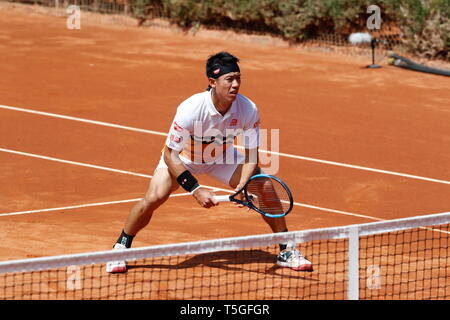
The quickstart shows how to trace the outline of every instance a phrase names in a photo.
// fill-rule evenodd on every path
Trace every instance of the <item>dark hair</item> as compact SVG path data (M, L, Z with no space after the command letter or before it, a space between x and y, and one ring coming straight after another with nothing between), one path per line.
M209 57L206 62L206 74L208 78L212 69L217 67L218 66L229 66L236 65L239 61L239 59L228 52L223 51L218 53L217 53ZM212 87L208 86L207 90L210 90L211 88Z

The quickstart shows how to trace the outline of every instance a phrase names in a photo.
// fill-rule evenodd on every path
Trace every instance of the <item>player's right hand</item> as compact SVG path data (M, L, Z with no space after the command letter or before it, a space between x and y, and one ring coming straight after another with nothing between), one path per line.
M215 206L219 204L214 198L215 194L211 191L205 188L201 187L194 191L193 195L196 200L201 206L205 208L209 208Z
M244 193L242 192L240 192L236 197L236 199L241 201L245 201ZM250 208L242 204L237 203L233 203L239 208L244 208L248 211L250 211ZM243 187L239 186L237 187L236 187L234 191L236 192L240 190Z

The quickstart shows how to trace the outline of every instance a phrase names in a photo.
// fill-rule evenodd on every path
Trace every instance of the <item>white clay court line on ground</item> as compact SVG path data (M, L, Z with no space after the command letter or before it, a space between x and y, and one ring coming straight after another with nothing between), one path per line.
M19 151L4 148L0 148L0 152L8 153L35 158L52 161L67 164L85 167L101 170L123 174L131 175L146 178L150 178L153 176L128 171L115 169L102 166L94 165L73 161L66 160ZM85 207L105 205L136 201L140 199L130 199L128 200L105 202L70 206L64 207L25 211L5 213L0 213L0 217L5 216L45 212L64 210L80 208ZM307 208L335 213L374 220L381 221L382 219L370 216L327 208L294 202L294 205ZM211 189L214 191L221 191L229 193L234 193L233 191L226 189L204 185L204 187ZM177 196L190 195L187 193L183 193L181 194L176 194Z
M277 152L260 149L260 152L301 160L336 166L360 170L384 174L419 180L437 183L450 185L450 181L431 178L415 175L373 168L325 160ZM76 117L68 116L28 109L8 106L0 105L0 108L10 110L28 113L57 118L81 122L97 125L144 133L167 137L166 133L120 125L99 121L85 119Z
M61 207L42 209L30 210L26 211L22 211L7 213L1 213L0 216L10 216L27 214L48 212L59 211L74 209L91 207L108 205L119 204L134 202L138 202L142 198L137 198L133 199L121 200L114 201L102 202L77 205ZM177 197L181 196L190 195L190 193L178 193L176 194L171 194L170 197Z
M67 210L100 206L136 202L140 200L140 198L133 199L121 200L114 201L85 204L54 208L42 209L23 211L18 212L4 213L0 214L0 217L5 216L11 216L29 214L34 213L38 213L60 211ZM337 210L327 209L315 206L307 205L299 203L294 202L295 205L314 209L347 215L356 216L373 220L380 221L387 221L387 219L383 219L341 211ZM442 230L432 228L428 227L419 227L422 229L441 233L450 234L450 232ZM170 197L178 197L183 196L190 195L190 193L179 193L170 195ZM218 189L230 192L232 191L223 189ZM214 190L218 190L215 187Z

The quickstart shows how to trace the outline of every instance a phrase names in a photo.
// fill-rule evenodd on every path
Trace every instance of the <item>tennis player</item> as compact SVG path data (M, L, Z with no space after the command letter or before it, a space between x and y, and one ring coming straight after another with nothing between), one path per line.
M159 161L145 197L134 206L129 214L124 227L113 249L129 249L136 234L149 223L154 211L168 199L170 194L181 187L192 195L201 207L208 208L218 205L211 190L201 186L195 176L206 174L238 191L251 176L261 171L258 165L258 154L260 121L257 107L252 101L239 93L241 78L240 69L238 65L239 59L227 52L220 52L209 57L206 63L206 73L209 83L208 89L190 97L179 105ZM280 252L276 261L279 266L301 271L312 271L312 264L292 244L280 244ZM262 216L273 232L288 232L285 218L271 218ZM126 263L122 261L107 262L107 273L122 273L127 271ZM238 134L242 139L245 151L243 155L232 146Z

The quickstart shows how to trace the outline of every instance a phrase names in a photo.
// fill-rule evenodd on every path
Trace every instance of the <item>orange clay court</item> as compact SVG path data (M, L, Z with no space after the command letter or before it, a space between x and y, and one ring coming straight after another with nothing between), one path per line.
M253 100L259 107L263 129L280 129L280 166L278 174L291 188L296 205L287 218L289 231L355 224L450 211L450 78L418 73L384 65L382 69L370 70L363 67L371 61L344 55L306 51L298 48L231 39L202 35L192 36L166 28L146 28L97 22L93 15L83 17L81 30L67 30L65 16L37 14L31 10L3 7L0 11L0 182L0 260L5 260L109 250L119 234L131 207L145 192L178 104L191 95L206 89L204 62L209 55L222 50L229 51L241 59L242 83L240 92ZM137 235L133 247L269 233L260 216L224 203L209 210L201 208L190 195L175 195L156 212L149 226ZM201 184L222 188L226 187L200 175Z

